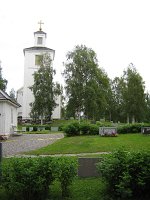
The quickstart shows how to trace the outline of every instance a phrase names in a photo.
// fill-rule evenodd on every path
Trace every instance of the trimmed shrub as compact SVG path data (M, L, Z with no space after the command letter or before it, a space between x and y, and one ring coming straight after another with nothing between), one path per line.
M27 132L29 132L29 126L27 126L26 129Z
M77 175L77 160L76 158L60 157L62 158L57 158L53 159L53 172L55 179L59 181L61 186L62 196L64 198L69 196L69 187L72 183L74 179Z
M119 199L123 200L128 199L140 199L138 200L145 199L150 199L150 192L149 188L150 182L150 151L146 152L137 152L131 153L120 150L119 150L115 152L109 157L104 158L97 166L98 171L101 175L107 186L107 193L110 194L113 199Z
M80 135L80 126L79 122L75 122L71 123L65 126L64 131L65 132L67 136L73 136Z
M4 189L7 193L8 199L15 200L46 200L49 196L49 189L52 184L53 180L58 180L61 185L62 193L62 197L69 196L69 187L77 173L77 158L59 157L41 157L39 158L11 158L3 163L2 174L2 180L1 184Z
M92 135L98 135L99 133L99 126L95 125L96 124L92 124L90 125L89 134Z
M128 124L121 126L119 126L117 130L118 130L118 133L123 133L121 134L130 133L140 133L141 131L141 127L144 126L140 123L136 123L134 124Z
M7 161L9 162L4 162L3 167L2 174L3 172L2 180L2 184L7 192L7 193L11 200L17 200L15 199L24 200L43 200L47 198L49 190L49 187L54 179L52 175L51 160L53 159L49 158L14 158Z
M45 127L45 130L50 130L52 128L50 127L52 126L48 125L43 126Z
M33 126L33 131L37 131L37 126Z
M81 123L80 128L81 134L86 135L88 135L90 130L90 124L88 123Z

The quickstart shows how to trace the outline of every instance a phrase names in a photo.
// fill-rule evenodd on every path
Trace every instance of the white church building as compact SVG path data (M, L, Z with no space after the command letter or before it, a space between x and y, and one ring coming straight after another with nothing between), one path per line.
M18 108L18 117L21 118L23 119L21 120L26 120L30 119L30 114L31 110L30 103L32 103L34 100L34 96L32 92L29 88L30 87L34 84L34 80L33 76L34 72L38 70L39 66L39 59L40 55L47 54L49 54L53 62L55 55L55 50L51 49L46 47L46 39L47 35L46 33L42 31L41 24L40 22L40 27L38 31L36 32L34 32L34 46L32 47L26 48L23 50L24 54L24 84L17 92L17 102L23 107ZM53 112L52 117L52 119L60 119L61 117L61 96L57 96L59 97L56 97L56 101L57 105Z

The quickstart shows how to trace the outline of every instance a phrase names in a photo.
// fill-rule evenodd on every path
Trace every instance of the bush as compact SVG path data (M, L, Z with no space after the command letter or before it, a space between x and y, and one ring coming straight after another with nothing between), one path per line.
M92 135L98 135L99 133L99 127L97 125L93 124L90 125L89 134Z
M88 135L90 130L90 124L88 123L81 123L80 128L81 134L86 135Z
M118 133L123 133L121 134L128 133L140 133L141 131L142 124L140 123L137 123L133 124L127 124L123 126L118 127Z
M41 157L39 158L11 158L3 163L2 176L2 186L5 190L11 200L43 200L48 198L49 192L49 188L54 180L60 181L62 190L62 196L69 196L69 186L72 182L77 173L77 161L75 158L61 157L56 158L56 157Z
M4 163L2 172L3 172L2 180L2 184L7 192L9 197L11 197L11 200L19 199L20 200L43 200L47 198L49 190L49 184L50 186L53 180L53 179L51 167L51 158L21 158L15 158L8 160L10 161Z
M37 126L33 126L33 131L37 131Z
M57 181L58 180L60 182L61 186L62 193L62 197L66 197L69 196L69 186L72 184L73 180L77 174L77 160L75 158L71 158L61 157L62 158L57 158L53 159L53 173L56 175L54 175Z
M75 122L71 123L65 126L64 131L65 132L67 136L73 136L80 135L80 126L79 122Z
M150 152L141 152L131 153L120 150L115 152L109 157L106 157L102 162L97 165L98 170L107 185L107 192L112 195L114 199L122 199L120 200L129 199L150 199L150 193L149 189L150 181Z

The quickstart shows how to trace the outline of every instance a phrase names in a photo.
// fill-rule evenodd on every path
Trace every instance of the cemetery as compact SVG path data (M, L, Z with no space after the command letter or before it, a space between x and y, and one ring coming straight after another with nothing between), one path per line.
M65 137L54 143L42 148L24 153L27 155L52 155L47 157L38 157L34 159L29 157L31 159L21 158L3 158L3 162L2 169L4 185L0 186L0 195L2 195L2 200L6 198L10 194L14 198L22 199L22 194L25 190L25 186L29 185L30 195L32 196L24 196L24 199L37 199L38 194L42 198L62 198L62 197L69 200L70 198L74 200L78 197L78 199L87 199L88 197L92 197L93 199L98 200L100 195L106 197L108 193L105 195L104 188L105 186L101 178L107 179L106 175L106 171L115 176L121 175L113 172L113 168L108 169L105 162L110 162L114 159L119 159L120 161L120 168L124 166L126 162L121 159L125 159L127 150L130 154L130 165L132 166L131 160L138 159L137 164L137 169L134 165L135 170L139 169L139 173L137 173L137 177L133 177L134 180L130 180L131 184L140 174L139 166L146 171L142 172L146 174L150 159L149 148L150 144L149 129L147 125L141 124L124 125L116 128L116 124L112 128L112 124L105 126L101 123L101 128L99 125L82 122L80 124L80 129L78 121L72 121L68 123L63 127L59 123L56 125L49 128L49 134L55 134L64 133ZM46 183L51 189L50 192L46 188L41 191L39 189L43 187L42 184L38 190L38 185L35 185L36 189L36 193L32 194L32 191L27 179L24 183L14 178L10 184L7 178L12 173L16 176L15 174L18 170L22 177L31 172L27 170L23 171L24 165L28 165L33 166L34 172L33 170L32 175L39 185L36 175L37 171ZM24 126L20 127L24 134L29 133L34 135L34 131L35 127L31 125ZM143 180L145 183L145 188L141 187L144 191L144 199L148 200L149 196L147 183L143 175ZM59 162L63 171L70 170L68 175L63 178L63 174L58 173L57 166L60 172L60 166L54 164ZM115 199L122 195L129 196L126 193L126 188L120 194L118 189L113 198ZM40 166L43 166L49 175L48 174L49 180L46 180L42 174L43 169ZM38 131L38 125L36 125L37 131L44 135L45 132L44 124ZM23 185L18 187L21 194L13 192L18 190L14 187L14 183ZM47 164L52 165L52 172L46 170ZM140 159L144 159L144 169L143 165L139 165ZM67 186L63 189L62 185L61 181L68 181L67 183L63 182ZM113 178L113 176L109 176L109 180L107 180L110 185ZM13 172L15 163L18 163L18 168ZM76 131L71 136L67 130L70 130L72 134L72 129ZM103 167L103 172L100 163L103 163L106 167ZM142 191L139 190L138 195L143 195ZM114 132L118 137L110 136L110 134L114 135ZM83 197L83 187L86 192ZM134 190L131 186L129 189L132 190L134 195ZM5 192L7 187L10 192ZM42 169L38 172L39 166ZM8 167L12 167L9 172ZM59 154L62 156L53 156ZM131 173L129 170L125 173ZM66 127L73 127L70 129ZM12 195L19 195L16 197ZM3 142L4 145L7 141ZM115 183L120 185L121 183ZM32 183L30 179L30 183Z
M55 56L55 50L45 46L46 42L47 34L41 30L43 22L39 21L40 27L38 31L34 32L34 46L26 48L24 48L24 81L23 85L17 92L16 97L12 92L10 96L5 92L7 81L0 76L1 80L0 101L0 200L48 200L52 199L79 200L85 200L89 199L96 200L116 199L146 200L150 199L150 192L149 188L150 178L150 123L149 94L145 95L142 78L132 63L128 66L127 70L123 72L123 76L115 79L111 81L105 72L98 65L96 55L94 51L84 45L78 45L66 55L67 60L64 64L65 68L63 75L66 85L66 90L68 101L64 102L63 91L62 86L58 83L53 81L53 76L56 72L53 68L53 63ZM138 83L135 88L135 82Z

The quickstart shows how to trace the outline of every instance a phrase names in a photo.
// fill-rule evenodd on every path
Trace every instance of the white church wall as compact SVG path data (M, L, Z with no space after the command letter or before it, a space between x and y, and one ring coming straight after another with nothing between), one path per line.
M18 117L20 112L22 112L22 119L30 119L30 115L31 109L30 103L34 102L34 96L30 88L34 83L34 78L33 76L34 72L38 70L39 66L37 64L36 66L35 59L36 55L41 55L47 53L51 56L52 60L52 66L53 64L54 57L55 55L55 51L52 49L45 47L46 41L46 33L42 32L40 27L39 31L35 32L34 35L34 47L26 48L24 50L24 85L22 91L23 89L23 96L22 96L18 93L20 99L17 99L18 101L22 106L22 108L19 108L18 111ZM61 114L60 115L61 109L61 103L58 97L58 105L60 105L56 107L53 112L53 118L55 118L59 119ZM41 44L38 43L38 38L42 38L41 43Z
M5 119L4 106L3 107L4 103L2 101L0 104L0 135L3 135L4 134L5 126L4 121Z
M34 83L34 78L33 76L34 72L38 70L39 66L35 65L35 56L37 55L41 55L41 52L34 51L25 52L25 56L24 71L24 80L23 97L23 102L22 119L30 119L30 114L31 110L30 103L33 102L34 102L34 97L32 91L28 88L31 87ZM55 111L55 117L58 112L59 109L57 107L57 111ZM51 55L52 58L53 56L53 52L48 52ZM43 51L42 53L44 54L47 53L47 51Z
M11 132L12 126L16 126L17 128L17 108L12 105L8 102L2 102L4 103L0 103L0 110L1 114L0 119L0 126L1 124L0 131L0 135L7 135L11 134Z
M45 46L46 42L45 34L37 34L39 35L35 34L34 41L34 46ZM40 44L38 44L38 37L41 37L42 39L42 43Z

